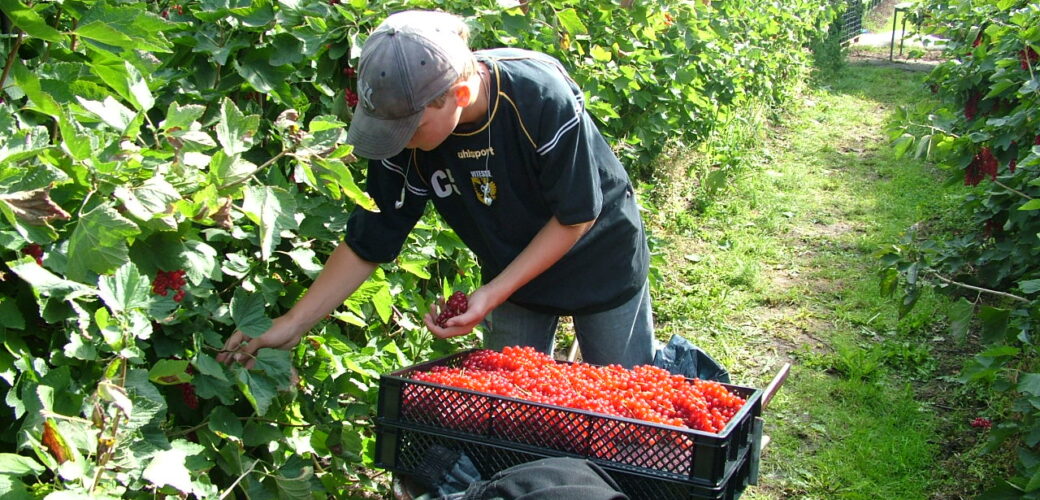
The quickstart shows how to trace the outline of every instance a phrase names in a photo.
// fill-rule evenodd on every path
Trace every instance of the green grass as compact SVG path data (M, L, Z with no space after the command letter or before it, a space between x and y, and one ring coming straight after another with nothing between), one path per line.
M918 73L854 64L823 79L779 127L766 127L751 163L736 173L725 192L712 199L681 203L653 199L653 232L669 242L664 250L668 267L655 298L655 313L661 338L676 334L688 337L726 365L737 384L764 387L784 362L793 362L792 374L764 414L772 441L764 453L759 487L749 487L744 498L926 498L943 483L953 482L952 472L941 472L942 415L918 400L922 382L936 380L936 349L942 345L946 298L925 294L911 314L899 319L894 301L879 295L877 250L898 241L910 225L939 218L958 202L957 187L944 187L931 168L919 161L895 158L883 129L897 106L928 98ZM698 156L691 154L671 178L695 178L680 169L697 169ZM683 188L691 196L699 193L696 184Z
M902 2L899 0L884 0L874 9L865 15L864 24L864 28L873 33L890 32L893 30L893 17L895 5ZM895 29L900 30L902 26L902 21L905 16L904 12L900 11L896 17ZM908 23L907 30L911 28Z

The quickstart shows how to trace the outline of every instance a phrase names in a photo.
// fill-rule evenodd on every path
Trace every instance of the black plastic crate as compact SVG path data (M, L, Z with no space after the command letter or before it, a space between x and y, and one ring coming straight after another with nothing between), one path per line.
M757 453L748 453L756 445L755 421L761 412L761 390L726 384L722 385L747 401L721 432L712 433L538 403L413 380L410 374L442 366L458 367L471 350L448 357L420 364L381 376L377 420L377 463L392 470L407 471L402 454L416 453L408 447L422 438L415 435L430 434L500 450L486 458L491 462L514 463L507 451L536 457L573 456L591 459L603 467L633 475L678 484L681 490L697 486L698 491L724 492L742 467L757 470ZM700 497L686 495L673 498L726 498L713 496Z
M438 430L404 427L382 422L376 424L377 436L376 462L379 466L407 476L423 470L423 462L430 447L439 446L464 453L474 463L482 478L490 478L496 473L512 466L544 458L561 455L547 450L521 445L503 446L472 437L465 437L460 433L442 432ZM718 487L703 486L687 481L668 479L655 475L617 467L608 462L594 460L615 480L622 491L633 500L737 500L748 484L753 484L753 460L757 457L748 449L737 461L737 465Z

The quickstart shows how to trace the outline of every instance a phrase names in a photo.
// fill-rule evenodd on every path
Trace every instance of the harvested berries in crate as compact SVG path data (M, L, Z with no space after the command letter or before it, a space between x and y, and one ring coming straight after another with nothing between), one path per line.
M417 432L489 446L493 463L515 451L541 456L580 456L592 459L609 470L626 471L647 478L702 486L712 491L727 488L727 481L738 476L747 481L746 468L757 469L754 421L761 411L761 390L703 380L688 379L648 365L627 369L615 365L605 366L560 362L529 348L507 348L502 351L474 350L415 366L381 377L378 426L376 462L392 469L408 451L399 449L409 443L387 441Z

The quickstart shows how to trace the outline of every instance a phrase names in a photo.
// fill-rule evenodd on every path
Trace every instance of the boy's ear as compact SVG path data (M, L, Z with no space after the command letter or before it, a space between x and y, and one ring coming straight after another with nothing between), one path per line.
M454 95L456 102L459 107L465 107L472 103L476 94L474 85L470 79L459 83L455 86Z

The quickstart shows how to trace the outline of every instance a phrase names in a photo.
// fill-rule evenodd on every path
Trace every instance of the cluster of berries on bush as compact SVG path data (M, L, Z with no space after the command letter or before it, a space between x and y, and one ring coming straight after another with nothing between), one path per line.
M190 383L184 383L178 384L178 388L180 391L182 396L182 400L187 407L193 410L199 409L199 400L193 384L189 382ZM194 373L193 369L189 365L185 371L190 375Z
M965 185L970 186L977 186L982 179L988 175L993 180L995 180L998 172L998 163L990 147L982 147L979 152L975 155L965 171Z
M164 9L161 13L161 18L168 19L171 11L175 12L179 15L184 15L184 10L182 5L176 4L178 5L174 5L169 9Z
M414 373L412 379L491 394L641 421L715 433L722 431L747 401L717 382L683 377L654 366L644 365L628 369L615 365L600 366L583 363L558 363L553 358L530 347L505 347L502 351L477 350L466 357L459 367L438 366L429 371ZM474 425L487 418L486 414L467 414L457 407L444 409L456 416L463 415L455 424ZM472 405L477 412L486 405ZM432 409L418 405L419 411Z
M21 252L22 254L34 257L38 265L43 266L43 257L44 253L42 248L39 244L35 243L31 243L22 248Z
M987 175L992 180L996 180L999 168L999 163L990 146L983 146L973 157L971 161L965 170L965 175L964 184L968 186L977 186ZM1017 159L1013 158L1008 162L1008 169L1010 173L1015 173L1017 166ZM1040 135L1036 135L1033 141L1033 145L1040 145Z
M355 92L348 88L344 92L344 100L349 107L354 108L358 103L358 96Z
M344 100L349 107L356 107L359 99L358 94L349 87L349 83L348 86L344 91ZM352 80L356 77L356 70L349 66L345 66L342 71L343 75Z
M157 273L152 285L152 289L153 293L164 297L168 295L169 290L174 290L173 301L180 302L186 296L183 287L186 283L184 270L164 271L159 270Z
M990 428L992 424L990 420L986 418L982 417L977 417L970 422L971 427L978 428L986 429Z
M973 120L977 116L979 107L982 97L982 93L977 90L972 90L969 94L964 109L964 115L967 120Z
M460 291L455 291L448 299L435 320L435 324L445 329L447 320L464 313L468 310L468 298L466 294Z

